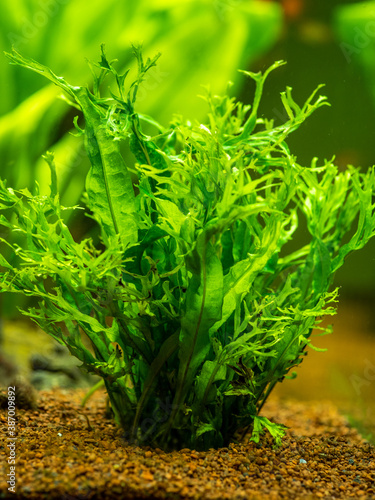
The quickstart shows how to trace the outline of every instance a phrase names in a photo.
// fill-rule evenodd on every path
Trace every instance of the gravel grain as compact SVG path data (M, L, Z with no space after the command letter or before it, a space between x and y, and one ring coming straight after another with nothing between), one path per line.
M79 406L85 390L55 390L38 392L37 410L17 409L16 474L16 495L8 491L7 476L9 472L7 440L7 409L0 410L3 439L0 445L2 450L0 498L25 499L144 499L246 499L250 500L267 499L375 499L375 448L364 440L346 421L330 402L304 403L277 400L274 396L265 406L262 414L289 427L286 438L280 448L273 449L271 441L266 435L258 445L252 443L232 444L227 448L202 452L186 449L170 453L148 447L131 446L122 437L123 433L106 416L106 398L103 392L96 392L84 409Z

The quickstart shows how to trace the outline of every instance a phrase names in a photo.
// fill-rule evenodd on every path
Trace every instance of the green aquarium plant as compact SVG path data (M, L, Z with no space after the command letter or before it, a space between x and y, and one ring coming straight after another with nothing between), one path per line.
M83 199L87 215L95 220L98 232L77 242L66 223L65 212L83 207L64 208L60 203L53 153L44 155L51 172L50 195L10 188L1 180L0 201L3 245L10 246L16 257L16 265L1 257L1 291L29 295L39 301L23 312L81 361L83 368L103 378L116 421L122 426L130 442L170 449L187 447L201 449L224 446L249 430L255 442L266 429L279 445L286 428L259 413L276 383L283 380L303 358L314 327L326 331L320 324L324 315L334 315L337 290L331 290L334 274L349 253L362 247L375 233L375 217L372 197L375 183L373 168L363 174L353 166L340 173L331 160L319 164L315 158L309 167L300 166L285 142L288 135L299 127L309 115L328 101L315 90L302 107L294 101L289 86L280 96L289 119L276 128L271 120L259 117L260 100L267 75L284 63L278 61L263 74L243 71L256 85L252 106L245 105L228 96L221 97L205 92L209 112L204 123L189 123L176 116L168 128L134 110L139 86L158 58L144 60L139 49L133 48L138 65L138 77L127 85L127 72L119 74L102 49L100 63L91 65L95 81L92 88L71 85L44 66L13 51L8 56L12 62L42 74L64 90L70 103L83 112L84 127L74 120L78 134L83 134L91 168L87 176ZM100 91L104 78L112 76L119 90L104 98ZM135 158L131 165L124 162L122 149L125 142ZM302 224L308 239L298 246L294 238ZM3 235L6 230L21 236L19 245ZM153 136L144 134L146 125L156 130Z
M96 58L101 41L105 40L119 56L115 67L122 72L132 63L130 41L141 37L145 52L152 54L162 50L164 55L160 64L148 71L137 98L137 108L166 124L174 112L196 118L204 117L200 100L196 97L202 83L212 82L215 92L221 94L225 92L227 81L232 80L237 91L241 80L236 68L247 67L264 54L274 45L282 30L283 16L282 8L278 3L255 0L236 2L225 0L140 0L134 1L102 0L17 0L17 4L4 4L0 15L0 54L13 48L54 69L57 74L64 74L68 81L87 83L90 78L90 70L83 57ZM77 139L69 133L73 127L71 116L72 109L57 97L59 90L52 83L9 63L5 57L0 57L0 143L1 175L15 189L28 187L31 191L37 180L42 191L48 189L48 178L42 156L47 149L53 149L56 167L59 173L59 192L61 203L69 206L79 203L82 184L90 167L84 148L83 137ZM26 308L30 303L28 297L3 296L0 301L0 310L3 317L17 317L16 304ZM89 229L82 212L82 219L75 218L76 227L83 235ZM131 162L131 153L125 148L125 162ZM12 263L12 257L9 251L5 256Z

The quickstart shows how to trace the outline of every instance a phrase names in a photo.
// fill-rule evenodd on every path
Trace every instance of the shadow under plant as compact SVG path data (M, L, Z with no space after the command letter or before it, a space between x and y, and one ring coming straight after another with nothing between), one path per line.
M315 110L326 103L325 96L316 97L317 88L302 107L293 100L289 86L280 96L289 119L275 128L272 121L256 116L267 74L284 63L278 61L263 74L242 72L257 83L252 107L230 98L206 95L209 112L205 124L192 124L176 118L167 128L134 110L139 85L158 58L144 60L140 51L134 48L139 74L125 92L126 73L120 75L106 57L103 47L92 89L73 86L47 68L16 53L8 54L11 62L38 72L63 89L85 117L85 130L75 126L84 137L91 168L86 180L85 198L87 214L96 220L99 236L76 242L62 217L66 208L60 205L55 164L51 152L44 156L51 170L51 193L47 197L24 190L14 191L1 180L0 203L5 215L0 220L3 226L24 236L23 244L9 243L20 261L15 267L1 257L1 290L38 297L38 306L22 311L78 358L89 372L102 376L116 420L132 441L168 449L189 447L203 450L228 444L238 432L252 431L252 440L258 441L262 432L268 430L279 445L286 429L259 414L274 386L303 360L313 328L318 328L323 316L334 314L338 290L331 290L333 276L348 254L362 247L374 235L375 219L372 197L375 181L373 168L364 173L352 167L342 173L330 160L320 165L315 158L309 167L300 166L284 141ZM310 238L301 248L290 251L288 247L303 218ZM100 87L105 77L113 75L119 91L110 98L101 98ZM136 165L126 165L119 150L121 142L128 140ZM145 135L141 128L146 124L155 128L155 136ZM87 336L92 348L87 348L82 339Z

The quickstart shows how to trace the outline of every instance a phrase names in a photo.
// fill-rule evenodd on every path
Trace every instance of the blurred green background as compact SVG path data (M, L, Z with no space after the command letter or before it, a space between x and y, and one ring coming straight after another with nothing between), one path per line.
M78 203L89 165L83 151L82 139L69 134L76 111L57 98L60 91L30 71L10 65L1 51L10 51L12 45L23 54L51 67L55 73L78 85L92 82L86 59L99 61L100 45L104 41L109 59L117 58L119 70L133 64L130 44L143 43L145 57L152 57L158 52L163 53L155 71L151 72L141 91L137 109L166 125L175 113L198 121L206 115L205 103L197 97L202 91L202 84L209 85L214 93L225 93L228 81L233 81L230 93L249 103L254 89L250 81L241 76L236 69L263 70L276 60L285 59L288 64L270 75L265 88L261 109L261 114L277 123L285 119L279 93L290 85L296 102L303 102L318 84L325 83L323 91L333 106L320 108L291 138L288 143L301 165L309 165L315 155L322 160L335 156L337 164L344 169L349 164L366 168L375 163L375 3L345 0L283 0L277 1L255 0L129 0L86 1L82 0L16 0L3 3L0 21L0 139L1 177L7 179L10 186L32 188L36 180L47 191L49 172L41 157L47 149L55 153L63 205ZM375 322L372 305L375 297L375 239L366 248L349 258L346 266L337 274L336 285L340 285L343 304L361 303L361 316L366 318L365 335L374 334ZM17 317L15 298L2 296L2 317ZM363 370L365 352L358 359L359 377ZM81 221L71 221L73 229L79 234ZM336 377L331 390L341 383ZM367 382L374 393L375 381Z

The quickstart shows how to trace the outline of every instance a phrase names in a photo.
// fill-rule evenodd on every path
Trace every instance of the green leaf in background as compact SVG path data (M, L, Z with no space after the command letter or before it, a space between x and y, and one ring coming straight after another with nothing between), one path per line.
M4 6L0 22L0 49L8 52L13 48L51 68L77 85L81 85L89 79L90 73L84 62L85 58L95 60L98 46L105 40L109 52L118 55L120 71L129 65L132 55L130 43L142 43L145 51L151 54L163 52L163 61L151 71L138 91L138 106L160 122L169 121L171 115L189 112L190 117L202 117L202 104L197 96L201 91L201 85L211 83L213 92L223 93L229 79L239 83L237 71L238 67L246 67L273 45L281 30L282 12L279 5L255 0L240 3L235 6L225 2L189 0L182 3L158 0L131 2L109 1L105 3L94 0L89 5L83 0L71 2L41 3L37 0L18 0L13 7ZM48 191L43 163L36 160L53 146L63 202L70 204L77 203L80 192L77 186L81 184L88 168L81 141L66 134L65 121L68 111L65 103L56 101L57 91L52 86L42 87L41 82L31 74L10 66L4 58L0 63L0 85L3 93L0 108L0 152L2 159L2 173L14 187L21 187L19 180L22 176L22 185L31 186L36 178L43 190Z

